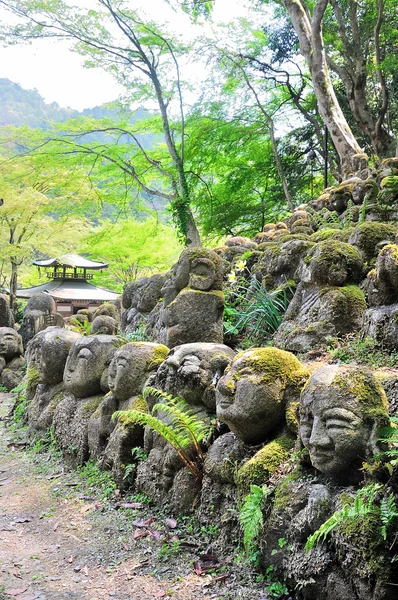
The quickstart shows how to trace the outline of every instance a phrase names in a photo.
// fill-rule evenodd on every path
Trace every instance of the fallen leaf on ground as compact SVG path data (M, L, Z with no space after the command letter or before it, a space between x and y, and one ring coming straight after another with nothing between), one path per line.
M64 475L63 471L62 473L54 474L47 477L47 480L52 480L60 477Z
M27 444L26 442L14 443L16 442L12 442L8 444L7 443L7 448L12 451L14 451L26 448Z
M31 517L21 517L17 518L14 518L14 522L17 523L23 523L30 522L34 519Z
M133 520L133 525L138 528L142 528L146 527L146 521L139 520L135 520L134 522Z
M83 569L84 572L87 577L89 576L89 571L87 565L85 565Z
M167 526L171 529L175 529L177 526L177 521L175 519L169 518L165 521Z
M12 480L11 479L8 479L0 481L0 486L3 486L8 484L12 482Z
M86 505L81 508L80 512L83 514L87 512L96 508L96 505L94 504L88 504L90 505Z
M74 557L72 554L68 559L67 557L67 562L72 563L74 559Z
M59 521L55 523L53 527L53 531L56 531L57 530L59 525Z
M157 598L166 597L167 595L168 594L164 591L159 591L161 592L154 593L153 596Z
M139 539L143 537L146 537L150 535L148 531L141 531L138 529L136 529L133 536L134 539Z
M116 509L122 508L129 509L140 509L143 507L142 503L138 502L134 502L130 503L116 503L115 508Z
M21 595L16 597L16 600L35 600L40 597L41 593L39 592L35 592L37 593L25 595Z
M13 596L17 596L27 591L28 587L28 586L23 587L25 588L10 589L6 589L3 593L7 595Z

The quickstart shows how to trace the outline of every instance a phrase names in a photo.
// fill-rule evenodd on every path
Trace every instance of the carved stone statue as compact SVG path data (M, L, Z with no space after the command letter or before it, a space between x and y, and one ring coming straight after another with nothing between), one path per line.
M25 309L20 331L24 347L25 348L34 335L50 326L64 327L64 320L61 314L56 312L56 305L54 299L47 293L42 292L34 295L29 299Z
M363 264L363 260L358 250L348 244L332 240L327 240L316 245L308 254L301 267L301 280L280 326L274 337L274 345L293 352L307 352L313 348L323 346L327 337L336 337L361 329L366 306L364 294L356 284L361 280Z
M313 374L302 392L300 407L300 424L299 429L301 441L309 453L312 465L321 472L330 475L335 475L348 480L357 478L359 474L358 470L364 461L368 461L381 450L377 442L380 427L388 424L388 407L386 395L382 387L370 370L362 367L330 365L320 369Z
M216 389L217 411L217 417L229 427L240 439L249 444L258 444L275 437L275 433L285 424L285 413L290 402L298 401L299 395L308 375L307 371L294 355L276 348L266 347L253 349L239 353L234 359L229 369L219 382Z
M110 391L92 416L89 423L89 440L90 454L97 457L102 455L102 461L105 467L111 470L118 484L122 487L125 466L133 461L131 450L135 447L143 447L144 431L142 427L122 419L115 424L111 419L113 412L133 408L140 410L147 410L147 405L141 397L144 388L151 383L158 367L165 359L169 351L167 347L159 344L147 342L131 342L117 350L109 368L108 381Z
M10 310L8 297L4 294L0 294L0 327L13 327L14 323L14 319L11 310Z
M16 330L10 327L0 327L0 383L10 390L17 386L23 378L23 367L25 362L22 356L23 350L21 337Z
M179 259L167 276L162 292L164 297L163 307L160 315L161 341L170 348L186 343L197 342L206 342L223 343L223 319L224 298L222 290L223 270L223 260L212 250L201 248L185 249Z
M190 410L197 418L209 422L215 412L215 387L225 368L231 361L235 353L232 349L222 344L202 343L192 343L178 346L172 350L167 358L159 368L153 386L176 396L182 397L189 405ZM138 465L137 478L136 484L138 489L161 502L169 502L177 512L183 512L192 508L192 503L199 489L199 485L183 466L175 451L160 438L146 429L144 449L148 455L148 459Z
M108 369L119 342L117 336L103 335L80 337L72 346L67 359L63 377L64 387L64 393L54 413L54 425L55 433L65 456L75 463L81 463L87 460L89 456L88 441L88 420L103 400L104 395L108 390Z
M57 327L50 327L39 333L29 342L27 351L28 373L30 379L34 378L37 383L36 392L29 404L29 426L35 430L44 430L51 426L56 406L63 396L63 375L67 358L72 345L81 336L77 333Z

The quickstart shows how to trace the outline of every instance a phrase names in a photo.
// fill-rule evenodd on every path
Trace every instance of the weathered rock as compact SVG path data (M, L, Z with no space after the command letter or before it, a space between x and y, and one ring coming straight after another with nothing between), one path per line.
M387 240L394 243L397 232L397 226L392 224L384 223L373 221L365 221L356 227L349 239L349 244L355 246L360 250L364 257L365 261L369 262L373 258L377 255L378 250L377 245L382 241Z
M24 348L26 348L29 341L39 332L51 326L64 327L65 325L62 315L56 312L56 305L54 300L48 293L39 293L32 296L28 301L24 314L21 326L19 331L22 338Z
M133 409L144 411L148 410L146 402L140 397L143 390L148 384L159 366L165 360L169 349L162 345L148 342L134 342L125 345L117 350L109 368L108 377L108 384L111 391L104 399L90 419L88 430L89 447L91 456L97 458L101 457L104 466L111 470L120 487L124 487L123 481L126 465L133 463L132 448L143 446L144 430L142 426L136 424L129 419L128 413L115 424L111 419L113 413L117 410L127 411Z

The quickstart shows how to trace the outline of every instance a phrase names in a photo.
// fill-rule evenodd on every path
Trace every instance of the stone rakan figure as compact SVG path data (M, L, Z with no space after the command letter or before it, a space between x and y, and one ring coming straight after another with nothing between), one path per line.
M108 384L110 391L90 418L88 429L88 436L90 455L95 458L101 458L104 467L111 470L119 486L123 486L123 477L125 473L125 466L133 461L131 448L143 446L144 431L142 427L128 422L128 419L120 419L116 424L112 420L112 414L118 410L127 410L131 408L142 410L147 410L146 402L142 400L141 395L144 388L151 383L158 367L164 360L169 352L168 348L160 344L145 342L133 342L125 345L117 350L110 364L108 375Z
M365 517L343 522L327 539L327 543L317 544L312 552L305 551L306 541L335 511L348 504L354 505L356 494L363 485L364 473L361 468L364 461L369 462L382 450L379 442L380 428L389 424L387 399L382 386L369 369L352 365L327 365L314 372L302 391L299 414L299 436L307 455L296 469L280 479L276 488L273 506L264 527L263 565L272 562L282 568L292 590L299 588L297 595L298 600L352 600L392 600L396 591L383 584L387 581L395 582L390 554L390 542L382 540L378 526L371 527ZM282 534L290 546L290 552L281 551L274 557L272 551Z
M57 327L49 327L35 336L28 344L27 353L28 372L30 380L35 379L37 385L35 394L29 404L29 427L34 430L44 430L51 426L55 409L58 403L63 396L63 375L67 357L72 346L80 336L78 333Z
M364 461L370 461L381 449L377 442L380 428L389 424L387 398L381 385L369 370L362 367L330 365L320 369L312 375L301 396L299 433L302 443L308 451L312 465L319 471L327 475L335 476L349 483L351 479L361 479L362 475L358 470Z
M50 326L64 327L65 325L62 315L56 311L56 304L53 298L47 293L42 292L33 295L29 300L25 309L20 331L24 347L25 348L34 335Z
M267 347L252 349L238 354L234 359L229 369L218 383L216 392L217 408L217 417L223 422L242 440L248 444L258 444L269 440L286 423L285 414L291 402L297 402L302 388L308 376L307 371L294 355L276 348Z
M89 459L88 438L88 422L90 417L102 401L105 393L109 391L108 384L108 371L110 363L118 347L118 337L109 335L99 335L79 338L72 346L67 359L63 377L64 389L64 395L58 404L54 414L54 426L55 434L64 453L71 461L80 464Z
M275 345L293 352L307 352L313 348L323 346L327 337L336 337L359 330L362 326L366 305L364 294L356 284L360 282L363 270L363 260L359 251L348 244L331 239L317 244L308 254L301 266L300 282L283 320L274 338Z
M174 348L158 370L153 386L164 391L183 398L189 405L192 413L202 420L210 422L215 412L215 387L225 368L231 361L235 353L232 349L222 344L202 343L190 343ZM136 485L138 489L161 503L168 502L178 513L191 510L193 502L200 489L200 484L193 478L175 452L163 439L146 430L144 448L149 458L138 465Z
M223 320L224 296L222 291L223 271L223 260L212 250L201 248L185 249L179 259L167 276L162 291L164 299L162 308L160 312L160 341L170 348L186 343L197 342L206 342L223 343Z
M22 356L23 352L21 337L16 330L10 327L0 327L0 383L6 387L8 391L17 386L23 378L23 369L25 362Z
M11 310L10 310L8 297L4 294L0 294L0 327L13 327L14 323L13 315Z

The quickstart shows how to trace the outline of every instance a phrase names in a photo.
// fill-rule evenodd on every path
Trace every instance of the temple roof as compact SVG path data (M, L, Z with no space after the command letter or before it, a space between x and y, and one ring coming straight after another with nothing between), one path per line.
M118 296L118 294L95 286L84 280L66 280L56 279L44 284L30 288L17 290L16 294L18 298L29 298L35 294L42 292L47 292L55 299L59 301L66 300L108 301L115 300Z
M81 256L76 254L70 253L57 258L49 259L41 261L33 261L33 264L40 267L55 267L59 266L61 267L78 268L91 269L96 270L109 268L107 263L101 263L89 260Z

